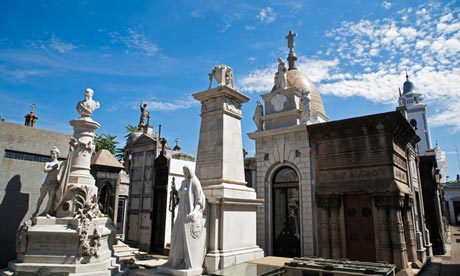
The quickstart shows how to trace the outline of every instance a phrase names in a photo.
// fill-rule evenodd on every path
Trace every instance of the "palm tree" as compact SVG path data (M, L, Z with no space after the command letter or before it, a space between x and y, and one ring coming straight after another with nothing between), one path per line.
M119 142L115 140L117 136L115 136L108 134L104 133L100 135L96 134L94 139L95 147L96 147L95 151L97 152L100 150L105 149L114 154L116 153L116 146Z
M129 139L130 135L134 132L138 130L138 127L133 125L128 124L125 128L127 134L123 137L127 140ZM117 150L115 155L118 160L125 160L126 146L126 144L124 147L115 149Z

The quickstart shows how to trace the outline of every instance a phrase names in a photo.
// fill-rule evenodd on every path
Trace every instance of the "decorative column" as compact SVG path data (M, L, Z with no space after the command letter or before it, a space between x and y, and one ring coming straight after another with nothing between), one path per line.
M200 179L208 204L208 212L211 212L209 222L210 233L208 243L208 252L205 259L205 266L208 272L231 266L264 256L263 250L256 245L256 207L263 202L257 199L254 189L246 187L244 172L244 160L242 144L241 121L242 116L241 105L250 99L233 88L233 75L230 67L221 64L209 74L211 83L213 77L217 80L218 86L192 95L197 100L201 102L201 123L198 150L196 161L196 175Z
M421 269L423 265L418 259L417 254L417 246L415 236L415 231L413 223L412 212L413 204L414 200L412 196L407 196L405 205L403 209L402 208L405 229L405 235L407 247L408 261L412 263L412 267Z
M320 229L319 230L319 235L320 251L321 257L325 258L329 258L338 259L342 258L342 249L340 228L339 215L339 209L341 205L341 195L318 195L316 199L318 203Z
M389 263L394 263L396 266L398 271L409 269L406 247L404 225L401 210L404 205L404 195L396 194L383 194L374 196L374 201L379 213L380 235L379 237L380 241L380 258Z
M329 232L330 232L329 225L329 211L326 206L326 200L317 198L318 206L318 213L319 229L318 229L320 257L325 258L331 258L331 242Z

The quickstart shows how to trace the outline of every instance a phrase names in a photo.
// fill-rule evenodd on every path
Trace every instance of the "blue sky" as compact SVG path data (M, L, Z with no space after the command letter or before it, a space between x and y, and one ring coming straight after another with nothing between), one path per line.
M256 129L251 118L259 95L268 92L272 85L278 57L286 58L288 51L285 36L290 29L296 32L296 52L299 58L299 68L305 72L320 90L328 118L335 120L395 110L399 89L404 82L406 69L419 92L423 93L430 109L429 114L433 144L437 141L446 152L449 165L448 174L452 180L460 170L456 149L460 144L460 1L346 1L342 0L310 1L175 1L0 1L0 116L7 121L22 124L32 102L37 105L36 112L39 118L37 127L71 134L72 130L68 122L78 117L74 105L83 98L84 88L91 87L95 92L94 98L102 104L92 117L102 125L98 132L117 135L123 143L124 125L137 125L140 113L139 104L146 101L151 113L151 122L156 130L162 124L162 135L174 146L174 139L179 137L182 150L196 155L200 118L200 106L190 95L208 88L208 74L214 65L227 64L233 68L236 89L251 97L251 101L243 106L242 126L244 148L253 156L255 149L254 142L245 136Z

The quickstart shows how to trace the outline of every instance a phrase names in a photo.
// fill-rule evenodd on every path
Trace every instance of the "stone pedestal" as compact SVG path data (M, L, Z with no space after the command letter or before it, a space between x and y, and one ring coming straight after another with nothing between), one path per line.
M9 275L13 271L16 273L36 273L39 271L46 271L49 273L68 273L68 275L112 275L120 269L112 255L111 248L116 231L108 217L95 218L90 222L85 225L79 219L67 218L55 218L37 217L32 220L32 225L23 231L24 239L22 239L18 245L18 255L17 260L10 262L9 267L10 271L4 271L2 275Z
M257 199L254 189L245 186L244 169L244 160L242 144L241 121L241 105L249 100L248 97L227 86L223 85L218 87L194 94L194 98L202 103L200 135L196 165L196 173L202 184L208 203L209 238L208 243L208 252L205 259L205 266L208 272L227 267L264 256L263 250L256 245L256 207L263 202Z
M100 126L98 123L88 118L80 118L80 119L69 121L75 130L70 142L71 149L69 153L67 164L63 169L61 180L61 185L56 194L56 217L72 217L76 211L84 206L86 202L91 200L97 196L97 188L95 185L95 180L90 173L91 156L95 149L94 140L95 132Z

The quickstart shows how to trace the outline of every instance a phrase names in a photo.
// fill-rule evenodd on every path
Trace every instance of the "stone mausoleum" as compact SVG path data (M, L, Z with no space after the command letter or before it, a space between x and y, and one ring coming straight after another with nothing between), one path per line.
M126 145L126 152L127 160L126 165L130 179L129 202L127 208L127 216L125 241L146 252L168 253L174 216L175 206L171 206L171 187L173 183L179 187L184 177L182 167L186 165L193 169L195 168L195 159L192 155L182 152L177 139L175 148L171 149L164 138L159 137L147 120L143 120L142 116L137 130L131 134ZM144 117L149 118L146 104L142 112L148 114Z
M418 171L412 162L415 155L414 146L419 139L401 111L391 112L307 126L312 146L312 154L315 165L316 194L318 225L319 256L334 259L347 258L353 260L394 263L399 271L404 271L411 275L410 267L420 268L425 260L425 251L432 245L423 243L423 237L416 237L416 233L424 229L423 215L420 211L421 192L418 183L413 181L417 179Z
M306 125L325 122L329 120L325 113L321 97L317 89L305 74L296 68L297 57L294 51L294 35L291 31L287 37L290 50L287 58L289 66L287 69L282 58L278 59L279 63L278 70L275 74L275 81L273 89L269 92L261 95L265 104L259 104L254 116L258 130L247 135L256 142L256 177L255 186L258 197L265 200L264 204L257 208L257 243L269 255L292 257L297 256L308 256L316 254L316 226L314 194L314 186L310 156L310 145Z

